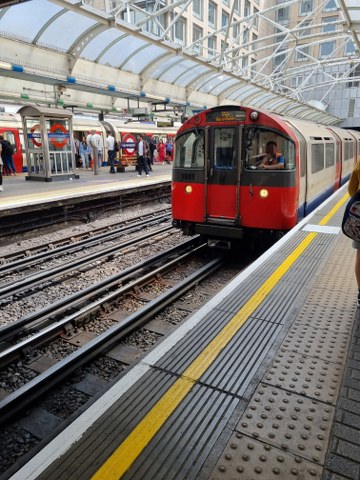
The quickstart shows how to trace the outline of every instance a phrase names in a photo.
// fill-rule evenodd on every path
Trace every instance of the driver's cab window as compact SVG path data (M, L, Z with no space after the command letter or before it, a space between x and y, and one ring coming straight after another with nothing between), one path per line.
M204 167L205 161L204 130L189 131L176 139L175 146L175 152L174 167L189 168L199 168Z
M295 168L295 148L294 144L291 140L286 138L275 131L257 128L248 128L245 137L245 167L253 170L266 168L270 170L274 169L279 170L290 170Z

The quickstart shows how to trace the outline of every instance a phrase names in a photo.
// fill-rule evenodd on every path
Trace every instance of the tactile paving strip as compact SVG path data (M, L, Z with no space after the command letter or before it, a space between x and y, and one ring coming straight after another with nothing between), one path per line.
M268 444L257 441L237 432L232 437L221 458L210 476L210 480L256 480L257 478L263 480L299 480L320 479L322 471L321 467L298 456L294 456Z
M330 308L341 308L342 305L346 305L347 309L355 304L356 297L355 294L355 290L350 291L345 288L341 291L332 289L328 289L318 288L314 287L308 295L307 302L317 305L326 305Z
M319 275L317 279L316 286L318 288L320 287L328 290L332 292L339 292L343 293L352 290L354 294L357 289L355 283L355 281L349 282L347 278L345 278L344 271L347 268L343 265L341 268L343 272L335 271L341 267L337 266L339 268L334 268L331 274L323 273ZM349 271L351 274L353 269L352 266L347 269L347 275L349 278ZM349 308L351 305L344 303L345 307ZM352 299L354 303L356 298L355 294ZM353 291L351 288L353 285Z
M337 332L336 333L330 330L315 328L309 325L303 325L299 324L292 327L288 333L282 345L282 347L292 351L305 354L316 358L320 358L324 360L342 364L345 364L346 360L348 347L350 339L350 334Z
M349 280L353 284L355 284L355 279L352 275L348 275L350 270L352 274L353 266L354 268L355 259L353 255L347 255L336 259L336 262L332 259L327 262L322 271L319 275L319 277L326 276L326 283L334 281L337 289L342 289L340 288L344 286L343 282L339 281L340 279Z
M259 440L270 443L286 451L288 450L297 455L304 457L313 462L323 463L325 458L331 428L334 415L335 408L317 401L264 384L260 384L256 391L246 411L243 415L236 428L240 432Z
M274 386L282 388L331 404L335 404L337 399L342 378L343 367L340 365L293 352L289 352L281 348L273 361L272 365L268 370L263 378L264 382L268 383Z
M336 307L327 307L329 306L310 304L306 303L299 313L296 319L295 324L305 325L310 324L315 328L325 329L329 329L335 333L342 332L350 334L352 329L353 321L353 317L355 313L355 306L353 306L350 312L345 310L340 310Z

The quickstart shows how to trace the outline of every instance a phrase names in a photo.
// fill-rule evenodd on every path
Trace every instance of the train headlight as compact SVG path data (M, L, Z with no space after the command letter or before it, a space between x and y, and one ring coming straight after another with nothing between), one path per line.
M192 186L188 185L185 187L185 192L188 194L192 193Z
M250 118L252 121L256 121L258 119L259 115L260 114L256 111L252 111L250 114Z
M267 198L269 194L269 191L266 189L261 189L259 193L260 197L263 198Z

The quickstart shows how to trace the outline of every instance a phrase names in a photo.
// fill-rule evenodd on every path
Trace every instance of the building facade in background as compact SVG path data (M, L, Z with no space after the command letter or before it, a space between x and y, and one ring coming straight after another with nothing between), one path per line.
M273 29L277 34L278 47L273 59L273 74L281 78L281 84L286 86L294 97L321 106L335 115L345 119L345 125L351 127L360 126L360 71L359 56L356 52L354 42L350 35L346 35L344 31L344 18L336 0L304 0L290 6L284 6L285 0L276 0L279 7L274 14L274 20L279 26Z
M131 2L131 8L127 8L115 0L87 0L90 5L116 14L119 18L180 46L184 54L204 59L226 71L230 71L251 82L257 83L271 90L314 105L346 120L344 126L360 127L360 65L354 42L345 27L345 20L337 0L300 0L296 1L282 0L193 0L189 2L181 2L145 0Z

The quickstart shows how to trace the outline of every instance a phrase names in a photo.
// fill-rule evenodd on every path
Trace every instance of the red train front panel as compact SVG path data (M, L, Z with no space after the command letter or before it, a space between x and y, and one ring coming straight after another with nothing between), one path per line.
M204 232L203 226L207 226L206 232L211 236L211 228L218 235L226 236L242 229L288 230L297 223L298 207L297 201L299 192L296 165L296 139L290 137L291 132L285 124L265 114L261 114L256 118L250 118L250 110L237 107L220 107L200 113L191 119L179 130L176 142L176 155L173 173L173 219L187 233ZM279 154L286 158L286 167L281 170L264 170L259 167L268 141L275 141L284 152Z
M173 218L190 222L203 222L205 214L204 205L205 188L204 184L199 183L177 182L172 182L172 210Z
M225 185L209 184L207 188L206 203L206 210L208 218L220 218L225 220L236 221L238 215L237 208L237 189L236 185Z
M242 226L248 228L261 228L271 230L287 231L296 225L298 217L297 188L293 187L284 188L280 187L249 186L240 188L241 222Z

